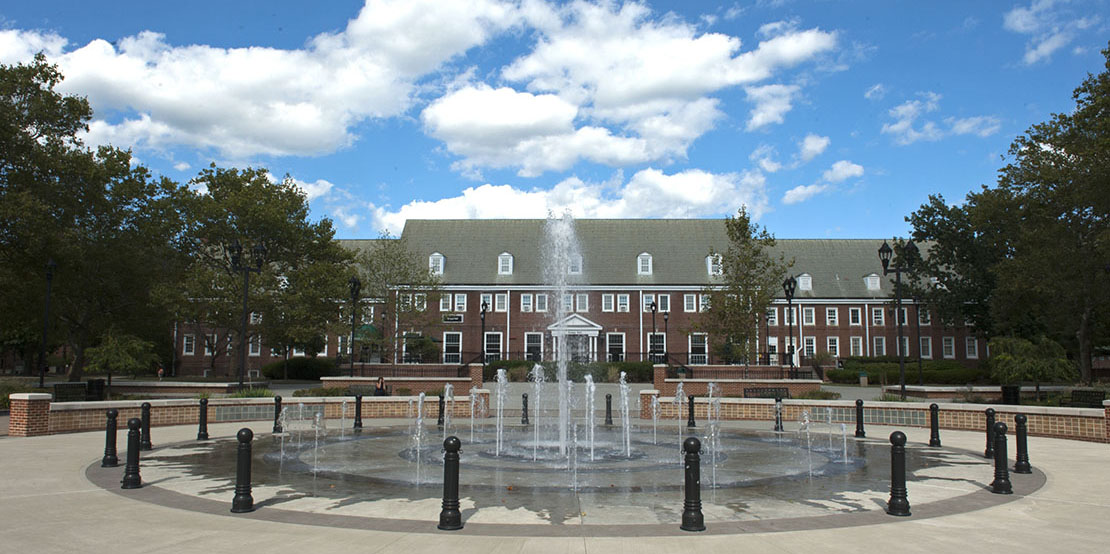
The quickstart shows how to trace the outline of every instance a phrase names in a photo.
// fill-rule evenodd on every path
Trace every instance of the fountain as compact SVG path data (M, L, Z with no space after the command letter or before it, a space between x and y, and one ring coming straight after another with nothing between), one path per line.
M570 268L581 261L581 256L573 219L568 211L560 218L548 217L544 229L544 244L542 250L544 254L544 274L546 282L551 288L554 300L553 313L555 321L562 321L569 313L568 308L563 300L569 289ZM567 446L568 400L565 387L561 386L558 389L558 443L561 453L565 455ZM567 379L567 367L570 360L570 346L566 337L561 337L561 341L557 337L555 346L556 358L556 382L562 385ZM541 399L536 397L537 419Z

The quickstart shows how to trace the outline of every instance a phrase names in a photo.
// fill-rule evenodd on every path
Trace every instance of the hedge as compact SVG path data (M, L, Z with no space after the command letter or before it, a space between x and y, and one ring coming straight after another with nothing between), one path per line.
M288 379L297 380L317 380L324 376L335 376L339 374L334 358L318 357L314 358L300 357L294 357L287 360L281 360L267 364L262 367L262 374L268 379L274 380L286 378L286 364L288 364Z
M653 378L653 367L650 361L628 361L618 362L567 363L567 378L577 383L585 382L585 375L592 375L595 383L608 382L614 383L619 382L620 371L626 372L626 382L633 383L651 382ZM483 377L485 381L490 382L496 380L496 369L505 369L509 382L523 382L531 380L531 373L537 362L522 360L499 360L487 364ZM556 362L541 362L537 365L543 368L545 382L556 382Z
M951 362L939 361L935 362L923 362L922 380L927 384L940 385L964 385L972 383L980 383L989 381L989 376L984 370L975 368L967 368ZM899 382L900 371L897 363L881 362L882 363L864 364L858 369L848 369L830 370L826 372L827 378L836 383L857 383L861 372L867 374L869 382L873 384L882 383L885 377L885 383L895 383ZM907 383L917 383L917 372L916 361L911 363L907 361L905 370Z

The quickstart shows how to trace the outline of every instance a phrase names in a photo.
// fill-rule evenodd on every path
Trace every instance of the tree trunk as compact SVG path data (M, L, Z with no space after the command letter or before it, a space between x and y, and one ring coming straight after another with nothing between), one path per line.
M83 369L85 361L85 346L82 344L73 344L74 356L74 360L67 374L68 381L73 382L80 382L84 375Z
M1091 322L1093 309L1092 310L1090 299L1086 300L1076 333L1079 351L1079 365L1081 381L1086 384L1091 384L1092 378L1091 364L1092 358Z

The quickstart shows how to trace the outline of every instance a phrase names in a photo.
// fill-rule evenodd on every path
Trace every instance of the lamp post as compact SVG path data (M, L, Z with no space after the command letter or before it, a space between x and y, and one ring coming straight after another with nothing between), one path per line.
M897 322L898 334L897 346L899 358L900 380L900 399L905 401L905 367L904 363L905 353L902 346L903 338L903 322L901 304L901 273L909 269L907 259L917 254L917 247L911 240L903 248L903 255L899 256L894 266L890 268L890 263L894 252L885 240L878 250L878 254L883 267L884 275L895 273L895 317Z
M46 369L46 350L51 294L53 275L57 265L51 257L45 266L46 270L46 293L44 307L43 329L42 338L39 355L39 388L45 388L44 382Z
M349 344L350 368L349 376L353 378L354 364L354 355L355 351L357 310L358 306L361 283L357 276L352 276L349 280L349 286L351 297L351 334Z
M230 248L232 271L243 273L243 299L239 354L238 381L238 390L242 390L246 365L246 344L248 321L249 276L251 272L260 273L266 251L264 246L260 243L256 244L252 249L252 254L254 266L243 264L243 247L237 238Z
M380 362L385 362L386 344L387 315L386 306L383 304L381 315L381 333L382 339L380 357Z
M485 330L486 314L488 310L488 302L484 301L481 304L480 318L481 322L480 349L482 362L484 371L487 362L485 336Z
M792 299L796 290L797 281L794 276L789 276L783 283L783 290L788 302L788 307L787 316L789 328L789 334L786 347L789 360L790 374L791 379L795 379L794 368L794 353L793 326L794 314L792 308Z
M657 361L655 357L655 336L657 332L656 322L657 304L654 300L650 303L650 308L652 315L652 335L649 341L649 358L653 364Z
M665 363L669 363L669 323L669 311L663 312L663 317L665 326L664 339L664 357Z
M916 339L919 352L918 353L918 385L923 386L923 366L920 337L921 339L920 330L920 305L918 297L914 297L913 300L915 307L915 315Z
M769 345L770 347L769 338L769 313L765 313L764 317L765 327L764 340L767 344L766 360L765 365L771 365L770 358ZM762 355L760 356L761 362L763 358L764 359Z

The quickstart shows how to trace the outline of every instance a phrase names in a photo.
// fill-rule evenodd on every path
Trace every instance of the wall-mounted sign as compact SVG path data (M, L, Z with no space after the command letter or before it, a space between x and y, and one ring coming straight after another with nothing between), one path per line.
M464 319L464 314L443 314L442 319L443 323L456 324L463 323Z

